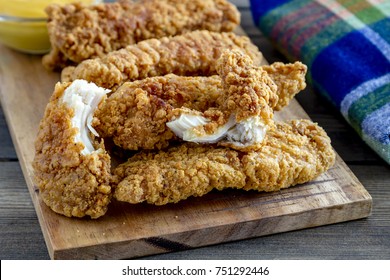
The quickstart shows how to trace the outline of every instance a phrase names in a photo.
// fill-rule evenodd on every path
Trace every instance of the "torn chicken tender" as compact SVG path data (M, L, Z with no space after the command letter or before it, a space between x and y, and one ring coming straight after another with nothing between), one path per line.
M103 142L98 142L93 134L96 134L90 123L95 109L109 91L85 81L77 80L72 83L57 83L53 94L46 108L44 116L40 123L39 129L35 143L35 157L33 163L35 181L39 189L43 201L54 211L69 217L78 217L89 216L93 218L97 218L105 214L112 195L110 184L111 177L110 162L110 157L105 150Z
M102 137L111 137L115 144L125 149L133 150L146 149L162 149L168 147L169 143L177 139L175 132L181 138L180 134L187 129L205 123L204 118L199 114L199 119L195 118L194 111L204 112L212 107L221 108L225 101L221 77L215 75L207 77L188 77L170 74L163 76L153 77L131 82L126 82L115 92L97 109L93 123L94 127ZM276 93L278 102L274 108L280 109L288 104L290 99L305 87L305 77L306 71L299 70L307 67L298 61L293 64L280 64L260 67L278 84ZM188 119L184 113L179 117L180 123L184 128L180 127L174 132L165 125L171 120L173 109L183 107L194 110ZM257 132L250 127L250 131ZM251 125L249 120L246 125ZM257 121L253 117L252 121Z
M192 196L202 196L214 189L220 190L228 188L263 191L275 191L313 180L332 166L335 160L335 154L331 145L330 140L323 129L309 120L294 120L287 123L276 123L275 128L267 133L263 146L258 151L242 152L223 147L217 147L209 145L199 145L188 143L155 153L147 152L140 152L114 169L114 180L117 185L113 196L118 200L135 204L143 202L158 205L178 202Z
M122 0L116 3L106 3L98 5L87 5L80 3L74 3L62 6L55 4L50 5L45 9L48 16L48 26L49 36L52 47L51 52L43 58L43 65L49 70L61 69L71 64L77 64L87 59L99 57L143 40L181 34L195 30L208 30L216 32L232 32L240 22L240 14L234 5L225 0L152 0L135 2Z
M93 122L93 126L102 137L108 137L112 138L115 144L125 149L133 150L146 149L159 149L166 148L172 140L176 139L174 133L166 127L166 123L170 120L173 108L186 107L203 111L207 108L216 106L218 98L221 94L220 80L217 76L207 77L191 77L177 76L173 74L169 74L165 76L155 77L123 84L120 88L109 97L95 113Z
M214 143L223 141L219 144L236 149L243 150L248 150L257 149L261 144L265 136L267 130L273 123L273 108L277 103L278 98L277 93L277 87L267 73L260 67L254 66L250 57L237 50L225 50L217 62L217 72L221 78L224 94L222 97L224 100L221 107L211 108L200 114L196 111L185 108L178 108L173 110L173 118L167 125L176 135L186 141L198 143Z
M85 60L75 67L69 66L62 71L61 77L62 81L72 81L76 79L83 79L92 82L102 87L112 89L116 89L126 81L132 81L142 79L149 77L161 76L172 73L177 75L186 76L209 76L217 74L215 65L217 60L225 49L239 48L245 53L250 56L256 65L260 65L262 61L262 54L247 36L239 36L230 32L219 33L203 30L190 32L185 34L171 37L165 37L158 39L149 39L113 52L99 58Z

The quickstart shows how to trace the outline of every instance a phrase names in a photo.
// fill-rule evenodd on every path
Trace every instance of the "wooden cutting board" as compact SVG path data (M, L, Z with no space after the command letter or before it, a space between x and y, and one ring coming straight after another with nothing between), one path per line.
M314 181L298 186L272 193L260 193L253 191L228 190L219 192L215 191L201 198L191 198L174 205L154 206L145 204L131 205L114 201L110 206L107 214L98 220L69 218L54 213L42 202L37 188L32 179L33 170L31 165L34 155L34 142L40 120L55 84L59 79L58 73L47 72L42 66L40 57L22 54L9 49L0 45L0 94L1 102L29 191L31 195L51 258L56 259L106 259L133 258L147 255L194 248L207 245L335 223L366 217L371 213L372 198L339 156L331 169ZM289 106L276 116L280 120L309 117L294 99Z

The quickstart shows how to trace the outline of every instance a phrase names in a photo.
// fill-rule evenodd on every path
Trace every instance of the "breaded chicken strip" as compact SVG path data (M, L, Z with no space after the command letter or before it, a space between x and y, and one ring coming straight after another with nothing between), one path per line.
M118 166L114 171L114 181L118 184L113 195L117 200L132 203L140 203L145 201L150 204L163 205L169 203L175 203L191 196L201 196L209 192L213 189L221 190L227 188L263 191L274 191L310 181L314 179L334 164L335 154L331 146L329 138L323 129L316 124L308 120L295 120L288 123L276 123L276 129L267 133L264 145L258 151L242 152L227 148L190 144L185 144L155 153L141 152L132 157L125 163Z
M205 31L194 31L182 35L171 37L166 37L159 39L149 39L108 54L100 58L86 60L75 67L67 67L62 72L62 81L72 81L76 79L82 79L93 82L99 86L110 89L114 89L126 82L141 79L148 77L161 76L171 73L178 75L189 76L210 76L216 74L216 61L220 57L222 52L226 49L238 48L250 56L256 65L260 65L262 59L262 55L254 44L252 44L249 38L245 36L239 36L233 33L221 33Z
M157 77L125 84L120 87L95 114L94 126L102 137L112 137L116 144L126 149L159 149L167 147L170 140L175 137L168 127L179 137L186 141L201 143L215 143L223 139L227 138L226 144L238 149L253 149L263 141L267 125L272 124L273 108L277 101L276 86L261 67L254 67L250 58L237 50L226 50L217 61L217 71L220 75L221 84L216 77L191 77L183 78L172 74L164 77Z
M110 157L105 150L103 142L99 143L91 136L90 131L96 133L90 125L90 121L94 110L105 96L108 91L83 81L75 81L71 85L58 83L46 108L44 116L40 123L39 130L35 144L35 157L33 163L36 183L43 201L54 211L69 217L82 217L87 215L93 218L97 218L105 214L111 197L110 179L111 181Z
M48 28L52 49L50 53L43 58L43 64L48 70L61 69L70 64L76 64L88 58L100 57L107 53L111 52L143 40L181 34L195 30L208 30L218 32L226 32L233 31L240 22L240 15L236 7L225 0L147 0L134 2L122 0L116 3L106 3L94 6L90 6L79 3L75 3L62 6L54 3L45 9L48 16Z
M220 76L200 77L188 77L169 74L165 76L154 77L123 84L117 91L112 94L100 108L96 111L93 126L101 136L113 138L115 144L125 149L133 150L146 149L159 149L166 148L172 140L176 139L175 135L165 124L170 121L173 109L185 107L200 112L204 112L212 107L221 108L226 100ZM279 109L288 104L289 100L306 86L305 82L306 66L299 62L292 64L286 64L276 63L269 66L262 66L262 69L266 70L271 79L278 83L277 91L278 99L275 108Z

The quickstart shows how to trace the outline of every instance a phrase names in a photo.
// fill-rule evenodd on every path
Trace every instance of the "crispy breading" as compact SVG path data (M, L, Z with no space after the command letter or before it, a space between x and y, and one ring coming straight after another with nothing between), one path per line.
M114 170L114 181L118 184L113 195L117 200L132 203L146 202L151 204L160 205L178 202L192 196L202 196L214 189L220 190L228 188L263 191L274 191L310 181L314 179L331 167L335 160L335 155L329 139L324 130L316 124L308 120L295 120L288 123L276 123L276 129L268 132L263 146L258 151L242 152L226 148L207 145L184 144L154 153L150 152L141 152L130 158L127 162L117 166Z
M54 211L69 217L82 217L87 215L93 218L97 218L105 214L111 198L110 179L111 181L110 157L104 148L103 142L99 143L95 140L92 140L96 150L92 152L86 151L87 143L76 141L79 128L74 125L75 110L63 101L64 91L70 85L57 83L40 124L38 134L35 143L35 157L33 163L35 181L39 189L40 195L44 202Z
M307 72L307 66L302 63L298 61L294 63L285 64L280 62L276 62L270 65L265 65L261 68L266 71L270 77L277 86L278 103L272 108L276 111L278 111L289 104L290 100L298 93L306 88L306 83L305 76Z
M331 141L324 129L316 123L306 119L300 120L292 120L286 123L280 122L276 124L276 129L268 132L264 145L258 151L248 153L242 158L241 163L243 164L247 178L246 184L242 189L249 190L255 190L274 191L291 186L311 181L327 170L334 164L336 155L331 145Z
M217 74L221 77L224 90L226 93L224 104L225 109L235 114L236 121L239 122L251 117L259 115L265 123L272 121L273 113L272 109L278 101L278 97L276 93L277 87L264 69L254 64L250 57L238 50L225 50L217 62Z
M247 36L239 36L233 33L221 33L206 31L191 31L185 34L171 37L165 37L158 39L149 39L108 54L100 58L86 60L75 67L68 67L63 70L62 75L62 81L72 81L76 79L82 79L93 82L99 86L109 89L114 89L127 81L131 81L156 76L160 76L172 73L177 75L190 76L210 76L216 74L216 62L222 52L226 49L238 48L251 57L255 65L260 65L263 56Z
M52 51L43 58L43 64L48 69L60 69L70 64L79 63L85 59L97 57L143 40L181 34L195 30L208 30L218 32L232 32L240 22L240 14L234 5L225 0L152 0L132 2L123 0L116 3L105 3L98 5L87 5L80 3L74 3L62 6L55 4L49 5L45 10L48 15L48 28Z

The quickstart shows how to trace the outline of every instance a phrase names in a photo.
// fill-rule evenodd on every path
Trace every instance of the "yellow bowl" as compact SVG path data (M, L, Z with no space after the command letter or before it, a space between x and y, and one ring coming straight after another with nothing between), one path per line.
M35 18L37 19L21 18L6 17L0 15L0 42L7 46L16 50L28 53L37 54L42 54L48 52L50 49L50 43L46 23L46 19L42 18L43 19Z
M19 51L34 54L44 54L50 50L50 43L46 24L47 20L47 17L44 11L46 6L52 3L64 4L78 1L76 0L37 0L33 1L29 0L0 0L0 43ZM103 1L86 0L82 1L88 4L97 3Z

